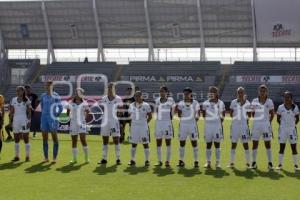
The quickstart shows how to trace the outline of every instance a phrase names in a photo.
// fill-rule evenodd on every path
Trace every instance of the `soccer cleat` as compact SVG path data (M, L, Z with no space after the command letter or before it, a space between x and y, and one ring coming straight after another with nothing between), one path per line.
M50 160L45 158L42 162L43 163L48 163L49 161Z
M56 164L57 162L56 158L55 160L54 158L51 163L52 164Z
M251 168L253 169L257 169L257 165L256 162L252 162Z
M116 161L116 165L121 165L122 164L120 159L117 159Z
M26 157L25 160L25 162L30 162L30 157Z
M234 163L229 163L231 164L227 165L227 169L228 168L234 169L235 167Z
M97 163L103 165L106 164L107 164L107 160L103 159Z
M170 166L170 162L168 161L165 162L165 167L169 168Z
M269 162L268 164L268 168L269 170L273 170L274 168L272 162Z
M128 164L130 166L135 166L136 164L137 163L133 160L130 160Z
M216 168L219 169L221 168L221 165L219 161L217 161L216 164Z
M246 167L247 169L251 169L251 167L250 163L246 163Z
M14 159L12 159L12 162L16 162L20 160L20 158L18 157L14 157Z
M279 164L276 168L276 170L283 170L283 168L282 164Z
M294 165L294 168L295 172L299 172L300 170L299 166L298 165Z
M196 161L194 163L194 168L199 168L199 163L200 162Z
M33 133L33 137L35 138L36 137L36 133Z
M158 167L159 166L160 167L164 164L162 163L164 162L160 161L153 166L157 166Z
M177 165L179 167L184 167L185 165L185 163L181 160L180 159Z
M78 160L74 159L70 161L70 164L76 164L78 162L76 161Z
M204 168L209 169L211 169L211 162L209 160L204 166Z
M150 166L150 162L148 161L149 160L145 161L145 167L146 167Z

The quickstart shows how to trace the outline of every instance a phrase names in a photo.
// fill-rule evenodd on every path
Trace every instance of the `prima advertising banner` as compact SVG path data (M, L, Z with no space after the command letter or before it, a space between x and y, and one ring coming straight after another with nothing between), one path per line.
M300 43L300 25L299 21L300 17L300 0L255 0L256 25L257 31L257 39L258 43L291 43L295 42Z

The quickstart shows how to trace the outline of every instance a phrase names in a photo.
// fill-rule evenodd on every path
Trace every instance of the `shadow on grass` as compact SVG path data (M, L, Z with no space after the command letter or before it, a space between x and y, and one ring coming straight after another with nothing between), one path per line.
M284 178L284 176L276 171L275 170L267 171L262 171L258 169L255 170L255 171L259 177L266 178L268 178L272 180L280 180L280 178Z
M149 167L144 167L146 166L140 167L133 166L129 166L123 171L129 174L130 175L136 175L140 173L144 173L149 171Z
M169 175L175 174L174 170L172 169L174 168L164 168L157 166L153 169L153 174L157 175L159 177L163 177Z
M93 172L99 175L105 175L109 173L113 173L117 171L118 164L117 166L116 164L108 167L106 166L108 165L101 165L95 168L95 170Z
M215 178L222 178L226 176L229 176L230 174L224 170L222 169L214 169L216 170L212 169L206 169L204 174L206 175L213 176Z
M55 164L53 163L46 163L42 162L37 164L31 166L31 167L25 169L25 172L28 173L44 172L51 170L51 166Z
M76 164L71 163L67 165L60 168L57 168L56 171L59 171L63 173L69 173L73 171L77 171L81 169L81 167L87 165L87 163L77 164Z
M24 162L10 162L6 163L0 164L0 170L14 169L22 165Z
M185 177L192 177L198 175L202 174L201 173L199 170L199 168L193 168L189 169L182 167L181 166L178 170L178 174L183 175Z
M282 171L284 175L292 178L300 179L300 172L299 171L293 172L291 172L284 170Z
M248 169L242 170L244 171L235 168L231 170L233 171L232 172L236 175L234 176L243 177L247 179L253 179L253 178L258 176L253 170L249 169Z

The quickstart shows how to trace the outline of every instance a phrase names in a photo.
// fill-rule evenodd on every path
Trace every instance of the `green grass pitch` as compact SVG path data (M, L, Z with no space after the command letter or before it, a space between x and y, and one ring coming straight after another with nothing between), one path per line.
M187 142L186 155L186 168L180 170L175 166L178 159L178 141L176 136L173 141L172 154L172 169L157 168L152 165L156 162L156 149L153 135L154 125L153 120L150 124L152 138L151 145L151 167L147 168L143 167L144 161L144 154L141 144L137 150L137 167L127 167L130 156L130 144L121 145L121 155L123 163L120 167L115 165L114 145L109 145L108 166L97 166L97 162L101 157L102 140L100 136L88 136L90 151L91 163L87 165L83 164L83 151L79 145L79 163L75 165L70 165L71 153L71 144L69 135L60 135L60 149L58 163L54 165L39 163L43 160L41 135L31 140L31 162L27 163L23 162L15 163L10 162L14 155L14 142L4 143L0 163L0 199L7 200L49 200L57 199L61 200L104 199L165 199L225 199L262 199L267 200L300 199L300 173L294 173L290 148L287 146L284 164L284 172L267 172L266 152L262 142L258 152L258 171L245 170L245 163L244 152L241 145L238 146L236 162L236 170L227 169L226 166L229 161L230 147L229 132L230 122L227 118L224 124L225 139L222 145L222 170L204 170L203 165L205 161L205 144L203 138L203 120L199 120L200 142L200 170L193 169L193 159L191 145ZM276 165L278 158L277 125L274 120L273 128L274 132L273 149L274 164ZM21 142L21 157L24 161L25 146ZM174 121L175 132L177 136L178 121ZM50 141L50 151L53 145Z

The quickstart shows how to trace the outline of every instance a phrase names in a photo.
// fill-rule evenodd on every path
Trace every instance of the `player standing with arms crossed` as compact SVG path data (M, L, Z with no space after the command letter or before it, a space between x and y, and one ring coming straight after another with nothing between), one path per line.
M254 169L257 169L257 165L256 161L257 155L257 150L259 143L260 138L263 137L267 153L268 161L268 168L269 170L273 170L272 156L271 145L271 141L273 136L271 124L274 117L274 106L273 101L269 98L268 97L268 89L266 85L261 85L258 89L259 96L253 100L251 104L252 110L252 115L254 119L252 130L252 138L253 142L252 155L252 163L251 167Z
M31 104L30 100L26 97L25 91L25 87L19 86L17 88L17 96L13 98L10 104L10 123L12 123L13 130L15 143L15 156L13 160L11 161L16 162L20 160L20 149L19 142L22 137L25 143L26 158L26 162L30 161L30 151L29 134L30 130L31 114Z
M46 82L45 87L46 92L42 94L40 98L41 110L41 127L43 139L44 162L49 162L48 153L48 135L50 132L52 137L53 143L53 159L52 164L56 163L57 155L58 155L59 145L57 134L59 123L57 119L61 113L63 109L62 108L60 97L53 89L53 82Z
M248 143L250 139L250 135L248 123L251 116L251 106L250 102L246 99L245 89L243 87L239 87L237 90L237 98L232 101L230 105L230 115L232 119L231 130L231 143L230 164L227 166L230 168L234 168L235 158L236 149L238 141L240 140L243 144L243 146L245 151L246 163L246 167L250 169L250 154L249 147Z
M293 101L293 96L291 92L287 91L284 94L284 103L280 105L277 111L277 121L279 124L279 135L278 139L280 144L279 157L279 164L277 168L275 169L282 170L283 166L283 161L284 153L286 145L286 141L289 140L291 147L293 156L294 166L295 171L299 171L300 169L298 163L297 142L298 138L296 125L298 124L299 120L299 111L298 107Z
M112 136L115 147L116 160L116 164L119 165L121 164L120 155L120 123L118 117L120 117L121 113L119 112L122 107L123 106L121 97L117 96L115 93L115 83L109 83L108 86L107 95L103 97L100 101L100 106L103 107L104 113L102 120L101 133L103 140L102 156L102 160L97 163L100 164L107 164L107 157L108 149L109 137Z
M168 97L168 89L165 85L160 88L160 97L155 100L156 109L157 117L155 127L155 133L157 148L158 164L157 162L156 166L161 166L163 165L162 158L162 146L163 138L165 139L166 145L166 152L167 152L165 165L166 167L170 167L171 152L171 140L174 134L173 130L172 119L173 110L175 103L172 97Z
M86 117L88 113L89 115L89 106L87 102L83 99L84 90L81 88L77 88L75 91L75 96L72 101L65 106L66 110L67 108L67 113L70 118L70 133L72 141L72 147L73 159L69 162L72 163L77 163L78 147L77 149L78 134L82 145L85 158L85 163L89 163L88 147L86 139L87 130Z
M207 168L211 168L211 149L213 143L215 147L216 164L216 168L221 168L220 162L221 154L220 143L223 139L223 122L225 115L225 106L223 102L219 98L219 90L216 86L212 86L210 87L209 88L209 99L204 102L202 106L202 110L203 116L205 120L205 130L206 152L206 157L207 161L204 167Z
M185 165L184 158L185 152L185 148L187 137L189 137L190 138L193 149L194 161L194 167L197 168L199 167L198 149L198 145L197 143L199 136L197 122L199 118L200 114L200 108L199 103L195 100L194 100L192 96L192 92L191 88L186 88L183 90L184 96L184 100L180 101L177 106L176 105L175 111L180 119L179 126L179 139L180 143L179 154L180 159L177 166L182 167L186 166Z
M130 115L131 121L130 133L129 140L132 144L131 153L131 159L128 165L133 166L136 164L135 157L136 159L136 152L137 144L141 143L142 145L143 143L145 158L145 165L147 168L150 164L149 158L150 154L149 146L150 140L150 134L148 124L151 120L152 119L152 115L151 108L149 104L143 101L142 95L142 91L136 91L134 96L135 100L135 102L131 104L130 103L129 109L128 111Z

